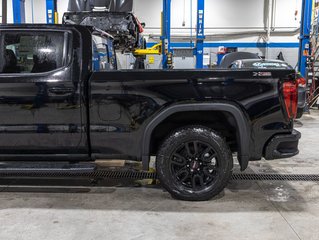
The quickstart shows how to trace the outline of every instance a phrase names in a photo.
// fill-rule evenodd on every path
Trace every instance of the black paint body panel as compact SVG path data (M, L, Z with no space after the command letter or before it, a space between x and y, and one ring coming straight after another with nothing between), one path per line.
M171 71L154 70L150 71L115 71L107 73L93 73L90 79L91 93L90 101L91 135L92 153L103 153L110 152L116 155L139 159L148 153L141 148L147 143L148 139L144 137L149 125L153 119L159 116L169 108L174 107L174 112L181 111L200 111L215 110L214 106L224 104L224 108L219 108L218 111L228 111L225 107L238 109L237 113L230 112L237 116L241 115L244 120L238 128L247 130L246 136L242 139L241 148L248 148L243 157L249 160L256 160L261 158L265 144L271 137L277 134L292 132L292 123L286 119L279 91L282 83L294 71L272 71L273 77L253 77L254 72L250 71L197 70ZM191 106L191 108L182 110L186 106ZM205 103L205 110L201 107ZM244 152L239 149L239 153ZM106 110L107 105L110 109Z

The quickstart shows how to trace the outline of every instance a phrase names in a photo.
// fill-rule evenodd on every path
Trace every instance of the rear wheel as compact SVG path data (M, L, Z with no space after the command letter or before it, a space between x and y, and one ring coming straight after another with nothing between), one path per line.
M304 110L303 108L298 108L297 110L297 114L296 118L299 119L303 116Z
M167 138L161 146L157 156L156 164L157 168L157 173L163 187L175 198L183 200L196 201L208 200L221 192L229 181L233 165L233 161L231 152L225 141L216 133L210 129L202 126L190 126L179 129Z

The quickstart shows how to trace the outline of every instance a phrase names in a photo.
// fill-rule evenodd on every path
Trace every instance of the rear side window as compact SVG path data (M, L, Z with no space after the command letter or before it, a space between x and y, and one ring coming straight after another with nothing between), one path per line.
M10 31L1 33L1 48L0 52L1 56L0 71L7 74L14 73L42 73L52 71L62 67L64 64L65 37L63 32L29 32L25 31L21 32Z

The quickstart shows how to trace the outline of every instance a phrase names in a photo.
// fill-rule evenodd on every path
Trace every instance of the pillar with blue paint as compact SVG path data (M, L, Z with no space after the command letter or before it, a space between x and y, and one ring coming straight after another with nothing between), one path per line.
M54 0L46 0L46 14L47 24L55 24L55 20L56 6L56 1Z
M25 23L25 0L12 0L13 12L13 21L16 25L17 24Z
M162 23L162 32L161 36L162 46L162 68L164 69L168 69L168 54L171 53L170 45L171 27L171 0L163 0L163 4Z
M298 67L300 72L302 76L306 77L307 61L307 59L310 54L310 36L311 28L312 14L313 0L303 0L302 3L302 10L300 36L299 57Z
M204 6L205 0L198 0L197 3L197 19L196 38L196 47L195 51L196 59L196 68L201 69L205 66L203 66L204 50L204 41L205 37L204 32Z

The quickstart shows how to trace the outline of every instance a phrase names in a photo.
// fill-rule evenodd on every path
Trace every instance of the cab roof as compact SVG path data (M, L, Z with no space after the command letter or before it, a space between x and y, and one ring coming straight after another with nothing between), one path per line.
M22 29L47 30L69 30L74 29L80 32L85 32L89 31L91 35L93 33L98 33L106 37L113 39L114 37L110 34L104 31L92 26L79 25L67 24L3 24L5 25L0 25L0 30L15 29Z

